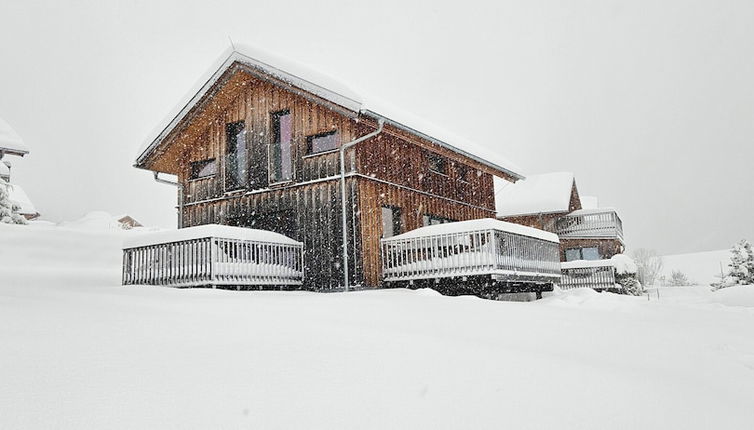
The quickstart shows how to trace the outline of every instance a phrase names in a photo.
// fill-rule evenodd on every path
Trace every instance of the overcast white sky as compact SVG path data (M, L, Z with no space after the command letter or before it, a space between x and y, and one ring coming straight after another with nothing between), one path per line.
M0 116L13 126L33 151L27 158L14 160L14 181L23 185L46 220L75 219L92 210L127 213L149 224L174 226L175 189L153 182L150 173L130 167L146 137L229 44L228 38L292 59L345 82L363 94L374 94L453 132L497 150L530 173L567 170L575 173L581 194L600 196L600 204L617 207L624 220L629 247L647 247L670 253L726 248L741 237L754 238L754 24L754 1L606 1L383 2L331 1L304 2L204 1L40 2L0 0Z

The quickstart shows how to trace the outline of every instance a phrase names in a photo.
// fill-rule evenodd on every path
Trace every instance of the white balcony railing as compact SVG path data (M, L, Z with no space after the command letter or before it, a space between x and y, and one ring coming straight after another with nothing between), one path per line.
M579 288L591 288L597 290L616 289L615 267L612 260L599 260L591 261L580 260L576 261L566 262L561 264L562 275L559 287L565 290Z
M157 285L175 287L195 287L199 286L226 287L271 286L297 286L303 283L303 244L281 235L267 231L215 225L206 225L173 231L139 235L126 242L123 251L123 285Z
M556 282L560 275L559 254L559 241L554 234L515 224L489 219L484 219L423 227L392 238L382 239L383 280L390 282L398 281L490 275L501 281L532 282Z
M556 223L556 232L560 238L564 239L573 238L613 238L618 239L623 243L623 228L621 220L614 209L595 209L591 210L578 210L559 218Z

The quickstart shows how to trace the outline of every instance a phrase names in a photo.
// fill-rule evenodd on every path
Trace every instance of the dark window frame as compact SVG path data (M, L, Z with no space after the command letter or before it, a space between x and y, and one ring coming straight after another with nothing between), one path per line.
M189 167L189 181L193 181L204 180L210 178L216 177L218 172L217 163L216 157L207 159L190 162ZM215 164L214 172L211 174L200 176L201 170L209 164Z
M281 145L280 126L280 118L289 115L292 117L292 113L290 109L284 109L270 113L271 134L270 132L271 140L268 149L268 183L271 185L286 184L294 181L295 175L294 157L295 145L293 134L293 125L291 125L291 138L289 143L290 149L290 155L291 169L289 178L283 179L273 178L272 162L273 162L272 152L275 145ZM282 155L281 157L281 172L282 170Z
M384 229L385 223L384 218L381 222L383 229L382 234L382 238L391 237L398 235L403 233L402 211L400 207L392 205L382 205L380 215L382 218L383 214L382 210L386 209L391 211L392 219L392 227L393 231L391 236L386 236Z
M226 192L238 191L243 189L247 186L248 180L248 135L245 121L241 120L227 123L225 128L226 134L226 144L224 169L225 179L225 188ZM236 137L242 132L244 132L244 150L245 154L241 162L246 165L239 170L247 177L237 178L238 182L234 184L229 174L229 160L231 156L237 156L237 140L231 139ZM235 166L238 170L238 160L235 160Z
M466 183L471 183L471 179L468 177L474 169L469 166L465 164L456 162L455 166L459 182L460 181Z
M602 258L602 255L599 250L599 247L595 246L583 246L581 247L574 247L566 248L564 252L564 256L566 257L566 261L596 261ZM584 257L584 249L592 249L596 250L598 258L597 260L586 260ZM567 257L569 251L573 252L574 251L578 251L578 258L574 260L569 260Z
M336 151L340 146L338 141L336 140L334 148L323 150L317 151L313 151L313 140L319 138L323 137L327 137L333 135L338 136L338 130L336 129L311 135L306 137L307 147L307 155L315 155L328 153Z
M448 176L448 168L449 162L447 158L439 154L429 152L427 157L428 163L429 171L438 174L445 176Z

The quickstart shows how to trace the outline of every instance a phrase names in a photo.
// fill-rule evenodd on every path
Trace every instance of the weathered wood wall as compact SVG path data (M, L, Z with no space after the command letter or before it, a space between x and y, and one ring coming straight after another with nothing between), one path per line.
M381 271L380 239L383 235L381 207L385 206L401 208L401 224L403 228L403 232L422 227L422 215L429 214L458 221L485 218L494 218L494 211L485 208L457 202L453 202L443 198L414 190L399 187L373 179L362 177L358 177L360 225L361 229L364 281L367 286L376 286L380 285Z

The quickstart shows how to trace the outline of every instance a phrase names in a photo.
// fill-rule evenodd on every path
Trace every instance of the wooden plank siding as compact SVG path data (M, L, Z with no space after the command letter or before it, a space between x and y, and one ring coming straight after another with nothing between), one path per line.
M338 177L340 173L338 151L307 155L307 136L337 130L339 145L376 130L375 119L364 116L352 117L308 97L297 94L275 83L255 77L241 69L230 69L217 86L166 138L166 143L145 165L151 170L176 174L183 189L182 221L185 227L213 223L263 228L279 232L304 243L305 289L330 289L342 285L341 238L341 207ZM349 268L352 283L373 287L380 285L380 269L379 240L382 235L381 205L401 207L404 231L420 227L425 214L456 220L466 220L495 216L493 179L491 167L395 127L386 126L381 134L358 145L346 153L349 254ZM269 184L268 155L272 139L272 114L285 110L293 114L292 143L293 179L287 183ZM226 123L245 122L248 169L248 183L240 190L226 190ZM206 178L190 180L191 163L209 159L217 160L217 174ZM429 170L429 153L441 154L448 162L447 176ZM463 170L470 172L464 178L460 177ZM271 222L276 216L279 222Z
M401 223L403 232L409 231L423 226L422 221L423 215L429 214L458 221L494 217L494 212L487 209L462 203L449 201L448 199L414 190L399 187L366 177L359 177L358 183L359 193L359 210L361 221L362 248L364 280L366 286L376 286L380 285L381 268L380 239L383 235L381 207L386 206L401 208Z

